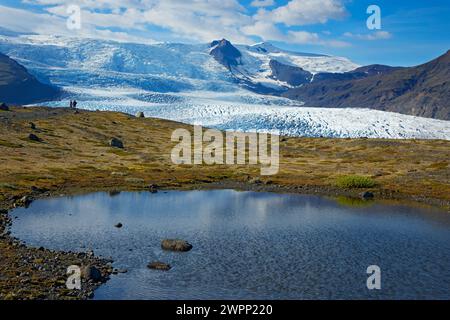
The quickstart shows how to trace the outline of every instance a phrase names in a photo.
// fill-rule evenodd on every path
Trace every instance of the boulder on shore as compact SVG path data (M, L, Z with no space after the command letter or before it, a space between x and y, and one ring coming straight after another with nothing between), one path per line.
M366 191L365 193L364 191L361 195L361 198L365 200L373 199L374 198L374 194L372 192Z
M123 142L120 140L116 138L112 138L110 141L110 146L112 147L119 148L123 149L124 147Z
M21 198L17 201L16 201L15 205L18 206L23 206L27 208L32 202L33 200L28 196L24 196Z
M157 261L149 263L147 267L150 269L158 270L167 271L171 269L171 267L170 265L159 261Z
M37 142L40 142L41 140L37 135L33 134L29 134L28 139L29 137L29 140Z
M102 275L99 269L98 269L94 266L84 266L81 271L81 275L84 279L88 281L91 280L95 282L98 282L102 280Z
M4 111L8 111L10 110L8 105L4 103L0 103L0 110Z
M193 247L191 244L184 240L176 239L164 239L161 243L161 247L163 250L174 251L185 252L190 251Z

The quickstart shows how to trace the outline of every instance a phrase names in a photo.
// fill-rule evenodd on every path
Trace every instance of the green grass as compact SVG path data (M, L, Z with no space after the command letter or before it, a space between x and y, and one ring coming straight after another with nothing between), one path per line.
M356 175L349 175L347 176L342 176L337 178L336 181L336 186L340 187L341 188L371 188L375 186L376 184L374 180L369 177Z

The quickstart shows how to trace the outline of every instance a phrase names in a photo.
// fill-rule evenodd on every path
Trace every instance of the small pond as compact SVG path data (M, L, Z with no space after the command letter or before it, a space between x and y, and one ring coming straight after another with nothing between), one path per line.
M94 250L95 254L114 258L114 267L128 269L127 273L115 275L95 292L95 299L382 299L450 299L450 213L438 210L373 202L355 203L314 196L216 190L218 191L170 191L153 194L148 192L99 193L39 200L32 203L29 208L18 208L10 214L15 218L11 228L12 234L30 245L62 250L81 251ZM163 251L159 245L164 238L182 238L193 244L191 252L179 253ZM381 269L381 290L368 290L366 269L371 265L378 265ZM167 272L147 269L147 263L156 260L170 263L173 268ZM113 227L118 222L124 224L121 229Z

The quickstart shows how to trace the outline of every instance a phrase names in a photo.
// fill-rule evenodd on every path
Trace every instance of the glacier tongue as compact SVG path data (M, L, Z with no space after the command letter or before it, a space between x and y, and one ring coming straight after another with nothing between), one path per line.
M309 108L294 105L293 101L281 98L253 94L243 90L234 92L219 93L208 91L196 91L180 93L161 93L141 91L130 89L99 90L79 88L71 88L74 95L79 98L79 106L91 110L112 110L126 112L132 114L142 110L147 117L154 117L226 130L269 132L278 132L283 135L294 136L344 138L352 138L365 137L369 138L418 139L441 139L450 140L450 122L367 109ZM53 106L67 106L69 101L49 102Z
M92 110L115 110L134 114L139 110L150 116L223 129L240 130L279 131L285 135L300 136L394 138L450 139L450 122L365 109L339 109L305 108L298 102L272 96L259 95L242 89L227 69L209 56L209 45L171 44L160 44L148 45L95 40L37 36L24 36L12 37L0 36L0 51L19 61L42 81L48 80L64 88L67 93L65 100L48 102L49 106L68 106L68 99L77 99L79 107ZM266 43L253 46L237 46L242 52L246 70L253 80L276 86L283 85L270 80L268 62L273 58L290 65L296 65L314 73L321 71L338 72L347 71L357 66L345 58L283 51Z

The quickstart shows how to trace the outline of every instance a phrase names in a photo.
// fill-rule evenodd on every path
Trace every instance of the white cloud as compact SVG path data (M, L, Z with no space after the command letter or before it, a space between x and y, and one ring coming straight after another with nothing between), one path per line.
M107 38L126 41L149 42L138 35L154 34L159 32L170 39L181 41L206 42L224 37L235 43L252 43L255 36L266 41L270 40L296 44L305 44L341 46L347 44L341 41L323 40L319 34L302 31L292 31L290 27L311 24L324 23L331 19L338 19L347 14L341 0L291 0L287 4L277 6L274 0L255 0L250 4L260 8L255 15L251 15L247 9L236 0L91 0L22 0L25 2L41 6L45 13L40 13L5 7L0 12L0 20L4 27L19 31L32 31L38 33ZM68 15L65 9L75 3L81 7L82 30L69 31L65 26ZM280 24L288 27L280 28ZM276 8L269 9L270 5Z
M302 44L306 44L310 43L311 44L315 44L319 42L320 41L320 37L317 33L313 33L302 31L289 31L288 33L288 37L291 38L291 42L294 43Z
M260 20L269 21L276 23L282 23L289 26L314 24L321 23L323 24L332 19L340 19L346 16L347 12L341 0L292 0L284 6L282 6L270 11L263 9L259 10L257 18Z
M288 37L285 41L290 43L299 44L303 44L316 45L334 47L348 47L352 45L348 42L337 40L329 40L323 39L316 33L311 33L303 31L288 31Z
M344 36L350 38L362 40L367 40L371 41L378 40L384 40L392 38L392 34L386 31L376 31L376 32L365 34L355 34L348 32L344 33Z
M273 6L275 5L275 1L273 0L255 0L251 2L251 6L256 7L266 7Z
M12 8L0 5L0 20L5 28L20 32L27 32L50 35L77 36L82 37L103 39L120 41L137 42L145 43L146 42L155 42L152 40L133 36L125 32L112 31L105 29L99 29L94 25L86 23L83 26L80 30L69 30L66 25L66 19L62 17L49 13L36 13L24 10Z
M292 44L321 45L319 46L345 47L350 46L350 43L342 41L334 40L324 40L318 35L320 34L303 31L288 31L287 33L283 33L277 28L273 24L259 21L252 25L243 27L242 30L245 34L250 35L258 35L262 40L267 41L273 41L284 42Z

